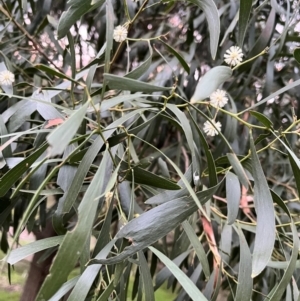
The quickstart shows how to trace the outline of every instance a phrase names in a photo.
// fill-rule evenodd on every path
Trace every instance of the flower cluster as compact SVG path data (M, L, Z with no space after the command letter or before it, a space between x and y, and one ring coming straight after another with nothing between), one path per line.
M211 121L207 121L204 123L204 127L203 129L205 133L209 136L213 136L218 135L219 131L221 131L222 124L219 122L213 121L215 120L209 120Z
M226 91L218 89L210 95L210 103L214 106L222 108L223 107L227 104L228 100L227 96L226 95Z
M243 54L241 48L240 48L237 46L233 46L229 48L224 55L224 59L227 64L231 66L235 66L241 63L243 59Z
M227 64L234 67L235 66L241 63L243 59L243 55L244 55L241 49L237 46L233 46L228 49L224 55L224 59ZM215 90L210 96L210 104L214 106L218 109L224 107L228 102L228 98L226 95L226 91L219 89ZM205 122L203 130L209 136L213 136L218 135L221 130L222 125L219 121L217 122L214 117L214 119Z
M226 95L226 91L218 89L210 95L210 103L214 106L218 108L222 108L223 107L227 104L228 100L228 99ZM214 121L216 120L209 120L211 121L207 121L204 123L204 127L203 129L205 133L209 136L214 136L219 134L219 131L221 131L222 124L219 122Z
M13 73L8 70L5 70L0 72L0 85L3 86L8 86L13 85L11 84L15 81L15 77Z
M114 30L113 35L113 39L117 42L122 42L126 40L128 33L128 31L126 27L121 25L117 26Z

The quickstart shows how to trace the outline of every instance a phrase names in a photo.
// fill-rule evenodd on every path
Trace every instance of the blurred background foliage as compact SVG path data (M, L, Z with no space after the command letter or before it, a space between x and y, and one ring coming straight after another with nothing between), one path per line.
M0 6L0 71L9 70L15 75L15 82L0 93L0 214L1 250L6 256L2 261L2 268L8 264L7 273L10 278L13 265L32 254L21 300L160 300L155 291L166 292L165 300L300 300L299 279L298 241L300 172L299 151L300 86L299 69L300 18L298 1L160 0L128 0L58 1L2 0ZM245 62L232 71L224 63L224 52L234 45L242 47ZM230 101L223 109L217 110L209 105L207 97L221 84ZM203 134L203 123L216 115L222 124L222 134L212 137ZM120 44L113 40L113 31L118 24L128 27L128 39ZM24 228L35 235L37 241L23 245L19 238ZM206 85L200 84L206 73Z

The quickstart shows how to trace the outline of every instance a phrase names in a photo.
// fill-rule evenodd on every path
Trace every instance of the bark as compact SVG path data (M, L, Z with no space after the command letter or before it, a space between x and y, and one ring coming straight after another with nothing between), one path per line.
M28 274L20 301L31 301L35 300L37 294L44 280L48 274L53 259L56 253L53 253L40 263L39 260L43 255L45 251L42 251L35 254L31 262ZM40 231L33 231L35 235L37 240L49 237L55 236L56 234L52 226L51 220L48 220L45 228Z

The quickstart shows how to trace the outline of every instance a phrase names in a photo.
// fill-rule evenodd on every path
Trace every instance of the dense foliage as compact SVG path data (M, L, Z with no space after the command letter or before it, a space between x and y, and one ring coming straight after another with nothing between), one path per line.
M300 173L299 149L300 87L299 69L300 55L299 41L300 21L298 1L160 0L109 0L29 1L5 0L0 3L0 113L0 214L1 250L6 253L3 264L13 265L27 256L36 253L21 300L155 300L154 292L166 282L177 295L177 300L300 300L298 216L299 209ZM36 235L38 241L22 247L17 244L24 227ZM44 271L36 282L36 265L41 264ZM81 274L70 279L69 275L77 266ZM127 294L133 278L132 296Z

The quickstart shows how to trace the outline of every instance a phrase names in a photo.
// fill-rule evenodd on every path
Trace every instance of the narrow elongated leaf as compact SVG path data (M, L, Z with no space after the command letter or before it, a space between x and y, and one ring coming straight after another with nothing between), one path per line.
M110 264L120 262L139 251L147 247L174 229L188 217L197 210L198 207L191 196L186 196L160 205L144 213L138 217L132 220L121 229L115 236L115 239L126 238L133 243L130 246L124 249L124 251L115 257L99 261L99 263ZM204 191L198 192L196 195L203 206L212 196L218 188L220 184L215 186Z
M149 57L142 63L136 68L127 74L126 73L125 77L133 79L137 79L143 75L150 67L152 62L152 58L153 52L150 42L148 40L149 53Z
M192 97L190 101L192 103L194 103L198 101L202 101L206 98L208 97L222 84L231 77L232 73L232 69L230 67L224 66L217 66L208 71L200 80Z
M80 277L77 282L68 299L68 301L74 301L85 300L91 287L93 284L94 280L99 274L99 272L102 266L101 264L95 264L97 265L92 265L88 266L80 276ZM95 257L95 259L98 259L105 258L111 249L115 242L115 240L111 240Z
M204 135L200 129L197 123L193 117L190 111L189 110L189 114L195 128L198 134L199 138L201 142L201 147L203 147L206 157L207 161L209 176L210 187L217 185L218 181L216 170L215 161L212 155L211 151Z
M294 57L298 63L299 65L300 63L300 48L295 48L293 54Z
M266 128L273 128L273 123L264 115L258 112L254 111L250 111L250 114L260 121L262 124L266 126Z
M73 36L69 31L67 34L67 37L69 46L70 62L71 74L71 78L75 78L76 74L76 59L75 46ZM71 88L71 92L73 95L74 88L75 86L73 82L72 83Z
M286 11L283 5L282 7L278 2L277 4L277 0L271 0L270 3L272 8L275 9L278 14L286 15Z
M252 291L253 285L253 280L251 277L251 268L252 270L251 263L252 259L251 258L251 253L244 235L238 224L238 227L234 227L239 237L240 245L240 256L239 267L238 282L236 294L235 299L236 301L245 300L251 300Z
M205 251L194 230L188 221L183 221L182 226L188 237L201 264L203 272L204 272L206 279L209 279L210 275L210 270L209 265Z
M56 237L51 237L44 239L39 240L13 250L11 252L8 256L3 259L1 259L5 261L12 265L13 265L23 259L33 254L52 247L59 245L62 241L64 237L65 236L54 236Z
M32 98L36 100L40 100L44 102L45 103L39 102L37 102L36 107L36 109L43 118L44 120L59 119L63 119L63 117L59 112L51 103L51 99L49 94L47 90L37 90L32 94Z
M170 178L171 176L170 177L170 172L168 167L166 163L162 158L158 158L158 162L157 162L161 173L163 177L164 176L166 178Z
M223 46L228 37L236 27L237 22L238 22L239 17L239 13L238 11L235 15L235 16L232 20L230 24L227 28L223 37L220 43L220 46Z
M36 106L38 106L33 101L27 100L26 101L17 111L14 112L14 113L10 118L8 125L8 132L12 133L18 130L30 117L36 110Z
M252 164L252 173L254 180L254 202L257 218L257 222L255 240L253 253L252 270L252 276L253 278L260 274L266 266L270 259L272 254L275 241L275 217L272 197L269 188L267 181L265 177L255 148L254 141L252 135L250 137L250 141Z
M79 276L77 276L73 278L64 283L61 287L49 300L50 301L60 301L62 298L64 296L72 289L78 280L79 278Z
M178 166L167 156L152 145L151 146L162 154L168 161L176 171L180 177L188 191L191 196L203 215L209 220L210 220L205 211L206 210L203 210L201 203L197 197L196 193L195 192L192 188L190 183L187 180L183 174ZM139 139L145 143L149 144L148 142L142 139ZM139 138L138 136L137 138Z
M185 114L185 113L178 109L176 105L167 103L167 108L171 110L173 113L178 119L180 123L182 129L184 133L189 147L191 152L192 157L192 161L193 173L197 173L199 176L201 173L195 151L194 141L192 129L189 121Z
M86 13L101 6L105 1L105 0L92 1L72 0L68 2L69 6L70 7L66 10L68 11L63 12L60 18L58 25L58 39L60 39L64 37L67 33L73 24L79 20Z
M235 154L231 153L229 153L228 152L227 157L229 161L232 166L233 170L234 170L243 186L248 190L249 186L251 186L248 178L243 167L240 162L238 158Z
M164 44L169 51L171 53L176 57L181 64L185 71L189 74L190 72L190 68L189 66L181 55L172 47L168 44L164 42L164 41L160 39L159 41Z
M159 91L167 91L171 90L171 87L165 87L153 85L129 78L114 75L110 74L104 73L104 78L107 82L108 85L110 89L115 89L126 90L134 92L141 92L149 93Z
M18 164L12 169L7 172L0 180L0 197L4 196L8 191L14 184L30 167L40 156L46 149L48 145L44 144L43 146L38 149L25 159Z
M105 248L105 246L109 243L110 239L110 230L112 215L112 213L114 205L113 198L110 202L109 209L107 210L105 220L102 227L98 237L93 251L93 255L97 256L98 253L102 251L101 250Z
M268 301L267 300L281 301L284 293L293 276L297 262L297 260L299 249L299 238L298 234L297 229L291 216L288 208L281 198L274 192L272 190L272 196L274 201L283 209L290 219L291 223L290 225L292 230L293 242L292 254L291 255L290 260L287 265L286 269L283 276L280 281L274 288L264 301Z
M72 206L77 198L78 194L80 191L85 177L92 163L99 151L104 142L103 143L102 137L98 136L95 140L93 144L89 148L89 149L83 158L79 165L76 173L74 177L71 182L69 189L65 193L65 197L60 199L59 202L58 207L53 217L53 225L55 230L59 233L64 233L65 229L63 225L63 214L67 213L71 210Z
M245 35L251 11L252 3L252 1L246 0L242 0L240 1L239 18L239 30L238 41L238 45L242 48Z
M142 251L139 251L138 254L140 266L140 273L143 281L143 285L145 296L145 301L155 301L154 291L153 287L152 280L150 272L146 258Z
M265 103L269 100L274 98L279 95L283 93L300 85L300 79L286 85L282 88L271 94L250 107L239 113L239 115L241 115L247 111L252 110L257 107Z
M69 165L63 165L59 170L57 178L57 183L64 192L68 191L69 190L72 183L75 175L76 175L77 169L75 166ZM71 145L69 146L68 146L64 153L63 158L64 159L70 155L75 149L76 148L72 145Z
M214 276L216 280L215 286L213 286L214 292L213 290L213 294L211 298L211 301L217 301L222 282L222 269L219 268L214 270L211 276L211 278L212 280ZM212 282L214 282L213 280Z
M158 188L170 190L178 190L182 188L176 183L170 180L157 175L151 172L141 168L137 166L136 166L132 168L132 172L125 172L126 174L125 178L129 181L133 181L133 177L134 177L134 181L135 183L147 185L152 186Z
M2 117L5 124L19 109L20 109L25 107L28 103L28 99L24 99L19 101L10 107L5 110L2 114Z
M126 238L133 243L120 254L106 260L99 261L100 263L109 264L120 262L139 251L147 247L171 231L184 220L197 210L197 206L193 201L186 197L165 203L146 212L132 220L121 229L117 234L115 238Z
M106 166L109 159L109 154L107 150L104 154L102 161L78 208L78 221L76 227L65 235L51 268L49 274L43 284L37 296L37 300L48 299L54 295L54 294L67 279L68 276L74 267L79 258L87 240L89 237L97 210L99 197L104 190L103 184L105 180Z
M157 274L155 280L155 290L162 286L162 285L168 278L172 276L172 274L170 270L166 267L163 267ZM190 254L191 250L188 250L182 253L172 260L175 265L180 266L182 263L187 257Z
M187 0L190 2L196 5L202 9L203 10L208 23L209 30L210 36L210 47L212 58L215 59L218 47L220 31L220 22L218 10L213 0Z
M277 137L279 140L284 146L288 152L288 155L291 166L293 171L294 177L296 184L298 192L299 194L300 192L300 163L299 159L296 155L292 150L288 143L287 139L285 139L285 143L278 137Z
M184 196L188 194L188 189L184 186L184 182L181 180L177 183L180 187L184 187L182 189L174 191L164 191L148 199L145 203L151 205L157 205L176 199ZM192 166L189 166L188 170L186 171L184 175L189 183L192 181Z
M224 224L221 234L220 233L221 238L219 246L220 251L221 250L220 254L223 262L228 263L230 259L230 255L232 248L232 226L228 225L229 224Z
M167 257L162 253L153 247L149 247L150 250L166 265L181 285L186 292L191 298L194 301L208 301L201 292L186 274L181 270Z
M50 146L49 153L52 156L54 156L62 154L64 150L74 136L80 125L86 113L89 104L87 101L83 106L74 113L62 124L54 130L51 133L47 138L47 140Z
M296 185L299 193L300 189L300 177L299 179L300 173L300 161L298 157L296 155L291 149L287 143L286 143L281 139L273 132L272 133L281 143L285 148L287 150L290 162L293 172L295 179Z
M78 84L78 82L70 77L46 65L40 64L35 65L35 67L39 70L44 71L44 72L53 76L56 76L60 78L69 80L71 82Z
M101 112L104 112L117 105L125 102L135 100L138 98L152 96L149 94L150 95L145 94L138 93L134 94L122 95L107 99L106 99L101 102L101 106L100 108Z
M201 264L198 264L193 271L191 275L189 275L189 277L194 284L197 284L198 281L202 270ZM186 299L187 294L184 289L181 289L180 293L176 299L178 301L182 301Z
M287 37L289 30L290 32L291 20L294 17L292 16L291 15L290 4L288 1L286 4L286 9L284 15L285 15L284 26L283 30L281 30L279 42L276 48L276 51L272 58L273 59L280 56L282 51L286 51L284 50L283 50L286 45L286 35ZM275 10L274 6L271 10ZM296 9L296 10L299 9L299 5Z
M272 134L270 132L266 134L260 134L255 140L255 145L257 145L261 142L267 138Z
M8 134L8 132L3 119L1 115L0 116L0 144L3 148L3 146L9 139L9 137L2 137ZM2 153L4 158L12 157L12 152L11 145L9 145L1 151L0 149L0 158ZM0 170L3 167L3 166L0 166ZM4 159L3 161L5 162ZM1 165L1 162L0 164Z
M91 66L87 66L84 68L87 68L88 72L88 74L86 78L86 89L91 92L91 85L92 87L94 77L98 66L96 61L104 59L102 57L107 54L106 53L107 47L109 47L109 41L107 41L98 52L94 61L96 63L92 64L93 63L87 64ZM83 103L84 103L88 100L88 96L85 92L83 99ZM95 108L95 106L91 108L89 109L94 112ZM95 98L91 101L95 102ZM106 88L102 87L104 91L104 89ZM111 47L110 50L111 52ZM99 108L99 103L98 106Z
M58 95L67 89L71 86L71 81L67 80L63 82L52 88L49 88L48 93L49 97L51 98ZM89 69L85 70L84 70L76 74L75 79L76 80L78 81L80 79L88 73ZM42 89L45 90L46 90L46 88Z
M139 125L133 128L126 130L128 131L111 137L106 141L108 142L110 147L112 147L122 142L127 138L128 138L128 134L137 134L142 130L151 124L161 113L161 111L160 110L157 114L145 121ZM145 110L146 109L137 109L130 113L134 113L134 115ZM134 123L136 120L131 119L132 123ZM122 117L123 118L129 115L129 114L126 115ZM119 121L121 119L120 117ZM100 150L103 151L103 149Z
M264 28L262 32L257 40L255 44L251 50L248 55L248 57L252 57L258 54L266 48L269 44L269 42L273 34L276 18L276 13L274 9L272 9L269 15Z
M238 213L241 195L241 189L239 181L237 176L229 171L226 175L226 195L228 214L227 213L228 218L228 222L227 220L228 225L230 225L234 223L237 217Z
M288 153L290 164L291 164L297 187L298 193L300 193L300 164L299 160L294 153L294 156L291 155L291 152Z
M74 178L65 198L62 203L60 203L55 214L53 218L53 223L56 231L64 233L63 220L63 214L69 212L77 198L78 194L80 191L85 177L93 161L103 145L105 144L101 136L98 136L94 142L89 148L79 165L78 170ZM113 122L108 126L106 128L105 132L103 133L104 139L107 139L113 134L117 127L133 117L138 113L143 111L146 109L141 109L129 113Z
M58 188L56 189L49 189L41 190L40 195L43 196L48 196L61 195L63 194L63 190L62 190ZM21 189L18 191L23 192L27 194L35 194L36 192L36 190L31 190Z
M268 261L270 262L266 265L269 267L276 269L283 269L283 270L287 269L287 266L288 268L290 262L288 261ZM300 268L300 260L297 260L295 265L294 267L298 269Z
M114 16L114 12L112 2L111 0L106 0L106 42L105 57L105 61L104 72L107 73L109 72L110 66L110 59L111 53L113 46L113 42ZM103 86L103 90L105 89Z

